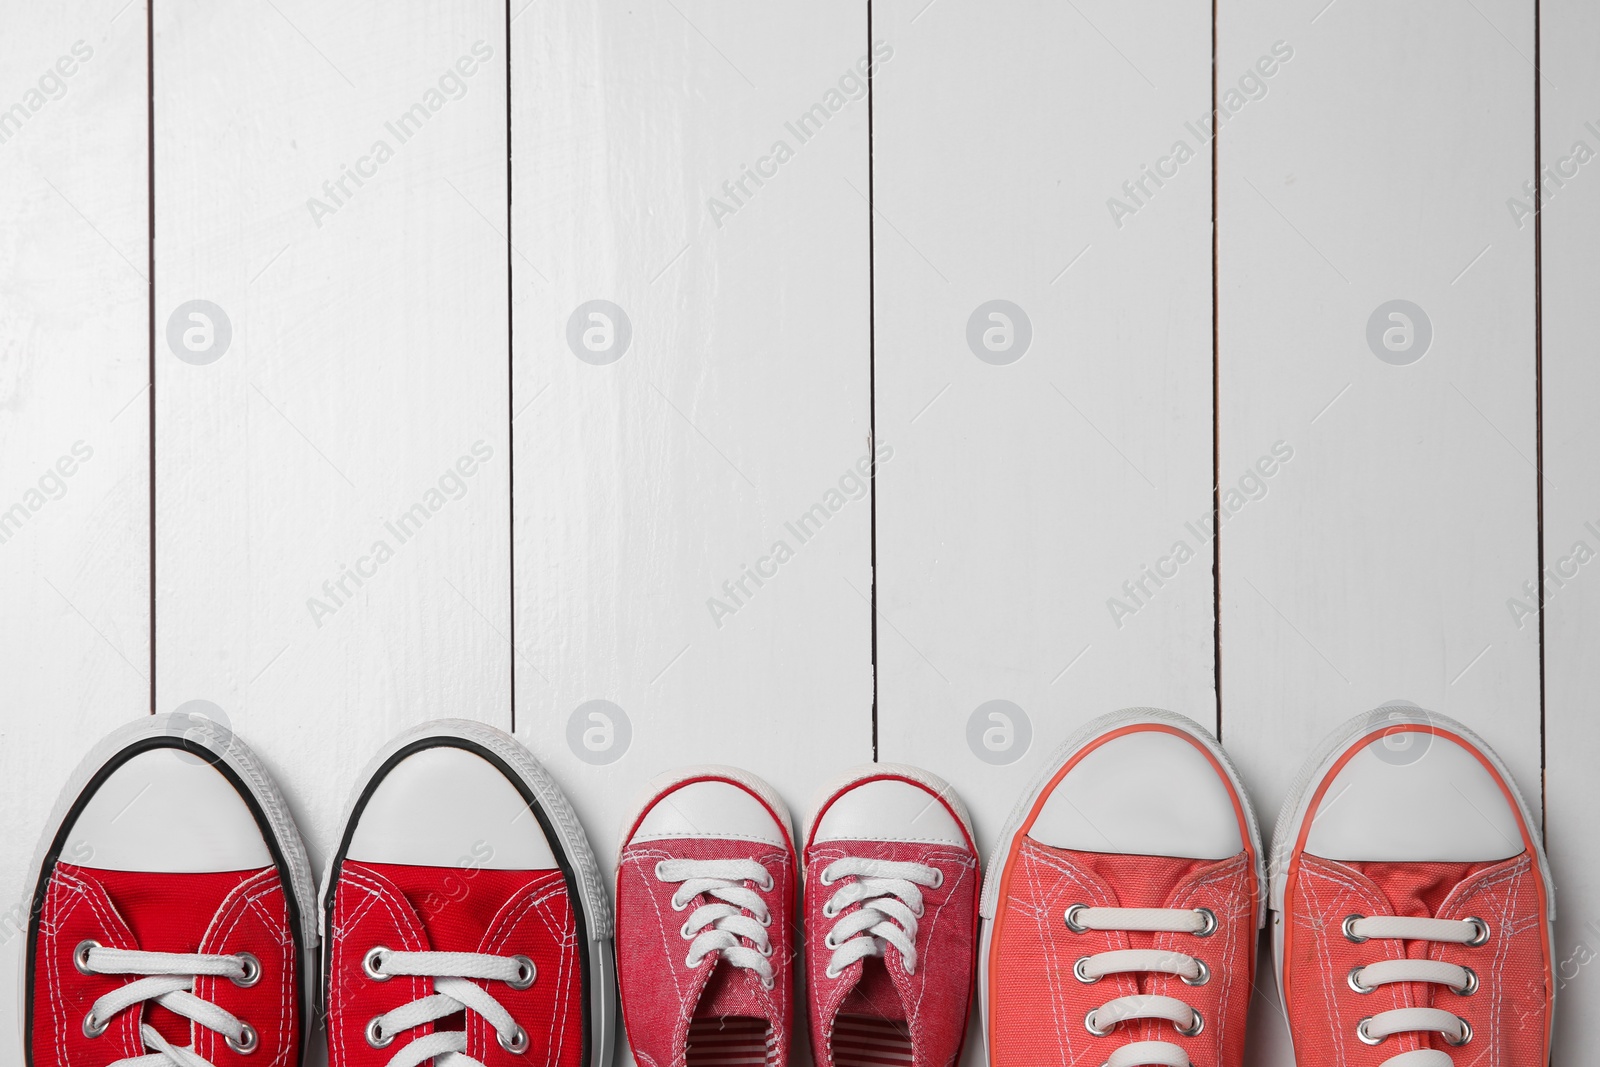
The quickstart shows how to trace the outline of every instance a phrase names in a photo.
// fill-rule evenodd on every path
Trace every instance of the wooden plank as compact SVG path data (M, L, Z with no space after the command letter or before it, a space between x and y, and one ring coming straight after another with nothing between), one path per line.
M771 780L801 820L816 788L839 768L871 758L870 507L857 464L870 455L867 110L858 65L869 52L862 5L836 0L807 5L544 3L513 20L515 371L515 515L518 731L569 788L604 864L613 863L624 811L654 773L707 761L741 765Z
M1479 4L1347 2L1288 6L1258 0L1230 0L1218 6L1218 87L1225 89L1276 47L1293 51L1263 98L1250 102L1224 126L1218 147L1219 467L1224 485L1280 441L1294 451L1266 497L1226 524L1221 539L1221 682L1224 740L1246 779L1268 830L1305 754L1331 729L1358 712L1399 699L1462 719L1487 738L1535 797L1539 780L1539 674L1537 628L1508 626L1506 603L1537 570L1534 361L1534 281L1532 232L1507 225L1505 199L1526 177L1533 151L1533 10L1507 0ZM1256 1011L1255 1062L1287 1062L1290 1056L1280 1015Z
M266 5L166 4L156 9L157 427L157 707L166 712L200 700L263 754L289 796L315 859L326 856L356 770L395 732L427 717L464 716L509 725L509 478L504 5L467 0L399 11L374 2L332 6L282 0Z
M873 34L894 51L874 79L877 434L895 453L878 473L879 737L882 758L922 764L949 778L973 810L985 845L1015 802L1018 787L1073 729L1107 711L1134 704L1159 704L1214 724L1211 493L1210 153L1200 128L1210 105L1210 21L1207 9L1101 2L1070 5L928 5L925 0L879 0Z
M1593 771L1594 754L1600 750L1600 723L1593 712L1600 673L1595 652L1600 636L1600 580L1595 562L1600 543L1600 433L1593 413L1600 382L1592 332L1593 295L1600 277L1600 162L1600 79L1590 47L1600 34L1600 12L1592 4L1555 0L1541 10L1541 157L1545 175L1541 251L1543 449L1545 474L1544 513L1546 840L1557 888L1555 1060L1572 1062L1593 1044L1600 1012L1600 845L1594 832L1594 813L1600 809L1600 781ZM1505 228L1533 229L1527 191L1506 189ZM1531 630L1534 618L1517 619Z
M6 904L0 919L0 1027L9 1060L19 1028L17 979L27 923L25 881L50 808L87 741L149 710L148 275L145 22L142 9L109 4L19 6L9 13L0 42L0 68L7 72L0 99L0 593L0 656L7 684L6 710L0 721L0 885Z

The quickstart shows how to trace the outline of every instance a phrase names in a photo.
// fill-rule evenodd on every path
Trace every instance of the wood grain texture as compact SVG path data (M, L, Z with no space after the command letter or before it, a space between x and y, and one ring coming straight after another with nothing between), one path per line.
M1221 680L1224 742L1247 779L1268 832L1304 755L1341 722L1390 700L1408 701L1464 720L1494 746L1526 790L1537 796L1540 733L1537 632L1507 625L1506 602L1537 569L1533 242L1506 221L1504 199L1526 176L1533 155L1532 8L1521 4L1284 4L1226 0L1217 14L1219 90L1233 84L1279 41L1294 55L1224 129L1218 147L1219 479L1225 486L1280 440L1295 453L1263 495L1226 525L1221 540ZM1259 1063L1288 1062L1282 1017L1258 1000L1253 1041Z
M836 2L773 8L718 4L538 4L513 23L516 524L517 726L568 787L609 870L625 809L654 773L691 763L734 763L771 779L801 820L814 790L836 770L871 758L870 507L857 463L870 454L866 83L854 70L869 50L862 6Z
M1590 47L1600 34L1600 12L1593 5L1559 0L1542 6L1542 163L1544 170L1541 273L1544 496L1545 783L1546 835L1557 891L1555 1061L1577 1059L1593 1043L1600 1002L1600 841L1595 832L1595 813L1600 810L1600 779L1594 768L1600 753L1600 723L1595 714L1596 691L1600 688L1600 564L1600 429L1594 416L1600 381L1593 327L1594 292L1600 273L1600 163L1600 79ZM1506 190L1504 226L1532 230L1528 190ZM1532 597L1521 591L1506 603L1507 619L1532 629L1535 619L1523 613Z
M878 475L878 642L880 755L922 764L949 778L973 809L985 846L1017 798L1016 790L1075 728L1108 710L1141 703L1169 707L1214 726L1211 501L1210 155L1201 127L1209 108L1209 12L1122 4L982 6L900 1L874 4L875 34L895 50L874 81L877 433L896 453ZM1173 172L1166 179L1144 177L1151 166Z
M145 21L141 10L114 3L13 7L0 38L0 273L0 668L7 682L0 714L0 1033L8 1062L19 1026L17 979L25 946L29 868L50 808L88 741L149 709L148 278Z
M316 861L326 857L356 771L402 727L433 717L462 716L509 726L509 483L504 6L484 0L399 9L379 4L160 5L156 10L157 321L157 548L158 710L206 700L264 757L288 795ZM211 301L232 324L230 346L205 348L204 322L187 318L190 300ZM176 315L202 350L181 357L165 332Z

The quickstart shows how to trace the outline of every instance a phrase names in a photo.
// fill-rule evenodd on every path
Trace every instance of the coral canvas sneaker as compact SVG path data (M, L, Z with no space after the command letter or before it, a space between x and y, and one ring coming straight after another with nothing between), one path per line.
M980 995L990 1062L995 1067L1038 1067L1043 1064L1083 1067L1240 1067L1258 934L1266 910L1258 833L1246 793L1220 747L1196 722L1167 712L1135 708L1098 719L1060 748L1011 816L997 844L982 896L983 934L980 950Z
M1454 720L1413 707L1385 706L1345 724L1308 762L1285 804L1275 833L1272 896L1275 960L1299 1067L1544 1067L1548 1063L1552 999L1552 884L1534 824L1509 773L1483 742Z
M596 863L574 811L549 775L514 738L479 722L446 719L418 727L395 740L370 765L354 793L323 888L325 1008L330 1067L601 1067L609 1062L614 1019L609 907Z
M824 791L809 828L803 857L806 892L804 924L813 1057L820 1067L948 1067L959 1059L972 995L977 934L978 855L966 808L945 780L915 767L874 763L851 771Z
M652 780L636 815L625 824L617 874L617 952L623 1016L634 1059L644 1067L784 1067L789 1060L795 944L797 866L787 810L772 788L753 775L728 767L696 767Z
M308 1031L308 954L316 944L310 867L286 806L260 762L235 735L208 720L161 715L137 721L111 735L80 765L53 814L36 863L24 974L24 1062L31 1067L243 1067L248 1064L299 1065Z

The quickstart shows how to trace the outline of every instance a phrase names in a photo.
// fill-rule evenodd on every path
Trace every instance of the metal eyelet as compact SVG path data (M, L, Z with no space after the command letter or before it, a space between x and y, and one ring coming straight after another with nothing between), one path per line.
M1091 1010L1084 1016L1084 1024L1089 1033L1095 1036L1100 1037L1108 1036L1115 1028L1115 1023L1103 1029L1097 1027L1095 1020L1095 1011Z
M1373 993L1378 986L1368 986L1360 983L1359 976L1364 968L1358 965L1349 971L1347 977L1347 983L1354 992L1364 995Z
M1488 925L1484 920L1476 917L1466 917L1463 921L1474 925L1479 932L1470 940L1463 943L1470 947L1480 947L1489 940L1490 932Z
M944 883L944 876L941 869L934 868L934 880L930 888L936 889L941 888Z
M374 981L387 981L393 976L384 973L378 969L381 964L383 956L390 950L383 946L375 946L366 953L362 961L362 967L365 974Z
M1462 968L1466 973L1467 979L1464 985L1453 990L1459 996L1466 997L1471 996L1479 990L1479 980L1475 971L1469 967Z
M530 1043L528 1035L524 1028L518 1025L509 1040L497 1033L497 1039L502 1048L511 1053L520 1055L526 1052Z
M1178 975L1181 981L1190 986L1199 986L1207 984L1211 977L1210 968L1201 960L1195 957L1194 961L1199 969L1196 977L1192 979Z
M1079 957L1073 966L1073 974L1080 983L1087 984L1093 984L1101 981L1104 976L1089 976L1086 972L1085 966L1089 961L1089 956Z
M240 988L250 988L258 983L262 975L262 967L257 957L249 953L239 953L236 957L240 962L244 972L240 977L232 979L233 984Z
M109 1027L110 1023L109 1019L103 1021L96 1019L92 1010L84 1017L82 1031L85 1037L93 1039L103 1035Z
M257 1032L249 1023L241 1023L241 1032L237 1039L230 1036L225 1038L226 1043L230 1049L240 1054L248 1054L254 1052L259 1046L259 1040Z
M758 889L763 892L769 892L775 887L775 880L770 872L764 872L765 876L764 882L756 882L755 884Z
M1457 1016L1462 1028L1462 1037L1458 1040L1453 1040L1447 1035L1442 1035L1445 1042L1453 1047L1459 1047L1465 1045L1471 1041L1473 1036L1473 1031L1467 1020L1461 1017Z
M365 1039L369 1046L375 1049L382 1049L388 1047L394 1040L394 1034L384 1034L381 1028L381 1016L375 1016L370 1020L365 1029Z
M1069 931L1080 934L1085 932L1089 929L1075 920L1075 914L1088 910L1087 905L1079 903L1072 905L1066 909L1064 916L1065 924Z
M831 951L839 949L842 945L835 940L834 933L831 929L824 939L824 946Z
M827 868L819 875L819 883L825 887L831 887L839 879L829 877Z
M775 978L763 978L760 982L763 989L767 991L772 991L775 987Z
M1368 1027L1372 1020L1372 1017L1366 1017L1359 1021L1356 1028L1358 1038L1365 1044L1372 1046L1380 1045L1385 1038L1383 1037L1375 1037L1370 1034Z
M675 892L670 899L670 907L676 912L682 912L688 907L691 901L687 900L680 901Z
M654 874L657 880L662 881L667 881L663 869L666 860L662 860L657 862L654 868Z
M839 913L839 909L835 908L831 899L823 904L821 911L824 918L835 918Z
M518 968L518 975L516 979L508 980L506 984L515 990L526 990L533 984L537 973L534 963L527 957L523 955L516 955L511 958Z
M1187 1037L1194 1037L1199 1035L1204 1029L1204 1018L1200 1012L1191 1008L1193 1019L1189 1028L1177 1028L1177 1032L1181 1035Z
M680 937L685 940L693 940L696 934L690 930L688 920L680 927Z
M83 940L75 949L73 955L74 966L80 973L87 976L97 973L89 969L89 953L92 949L101 947L98 942L91 940Z
M831 962L825 969L825 975L829 980L839 978L842 973L842 969L836 970Z
M1215 912L1208 908L1200 907L1193 909L1202 916L1205 922L1201 929L1195 932L1193 936L1202 937L1208 937L1215 933L1218 928L1218 922Z
M771 958L775 950L770 940L757 948L758 953L765 958Z
M1346 939L1357 944L1368 942L1369 938L1357 935L1354 931L1354 924L1366 918L1358 914L1350 914L1343 920L1341 929Z
M770 927L773 920L771 912L769 910L765 915L757 917L756 921L764 928Z

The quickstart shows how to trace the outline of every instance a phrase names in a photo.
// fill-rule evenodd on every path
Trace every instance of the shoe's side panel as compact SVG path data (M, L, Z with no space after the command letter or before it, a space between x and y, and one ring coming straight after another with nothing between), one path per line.
M0 662L5 680L4 743L0 745L0 996L0 1062L21 1058L18 977L25 952L30 860L55 796L88 744L118 724L150 711L149 422L149 214L148 210L146 12L143 4L119 13L77 5L20 5L6 12L0 40L0 67L11 72L0 113L0 274L6 294L0 305L0 590Z

